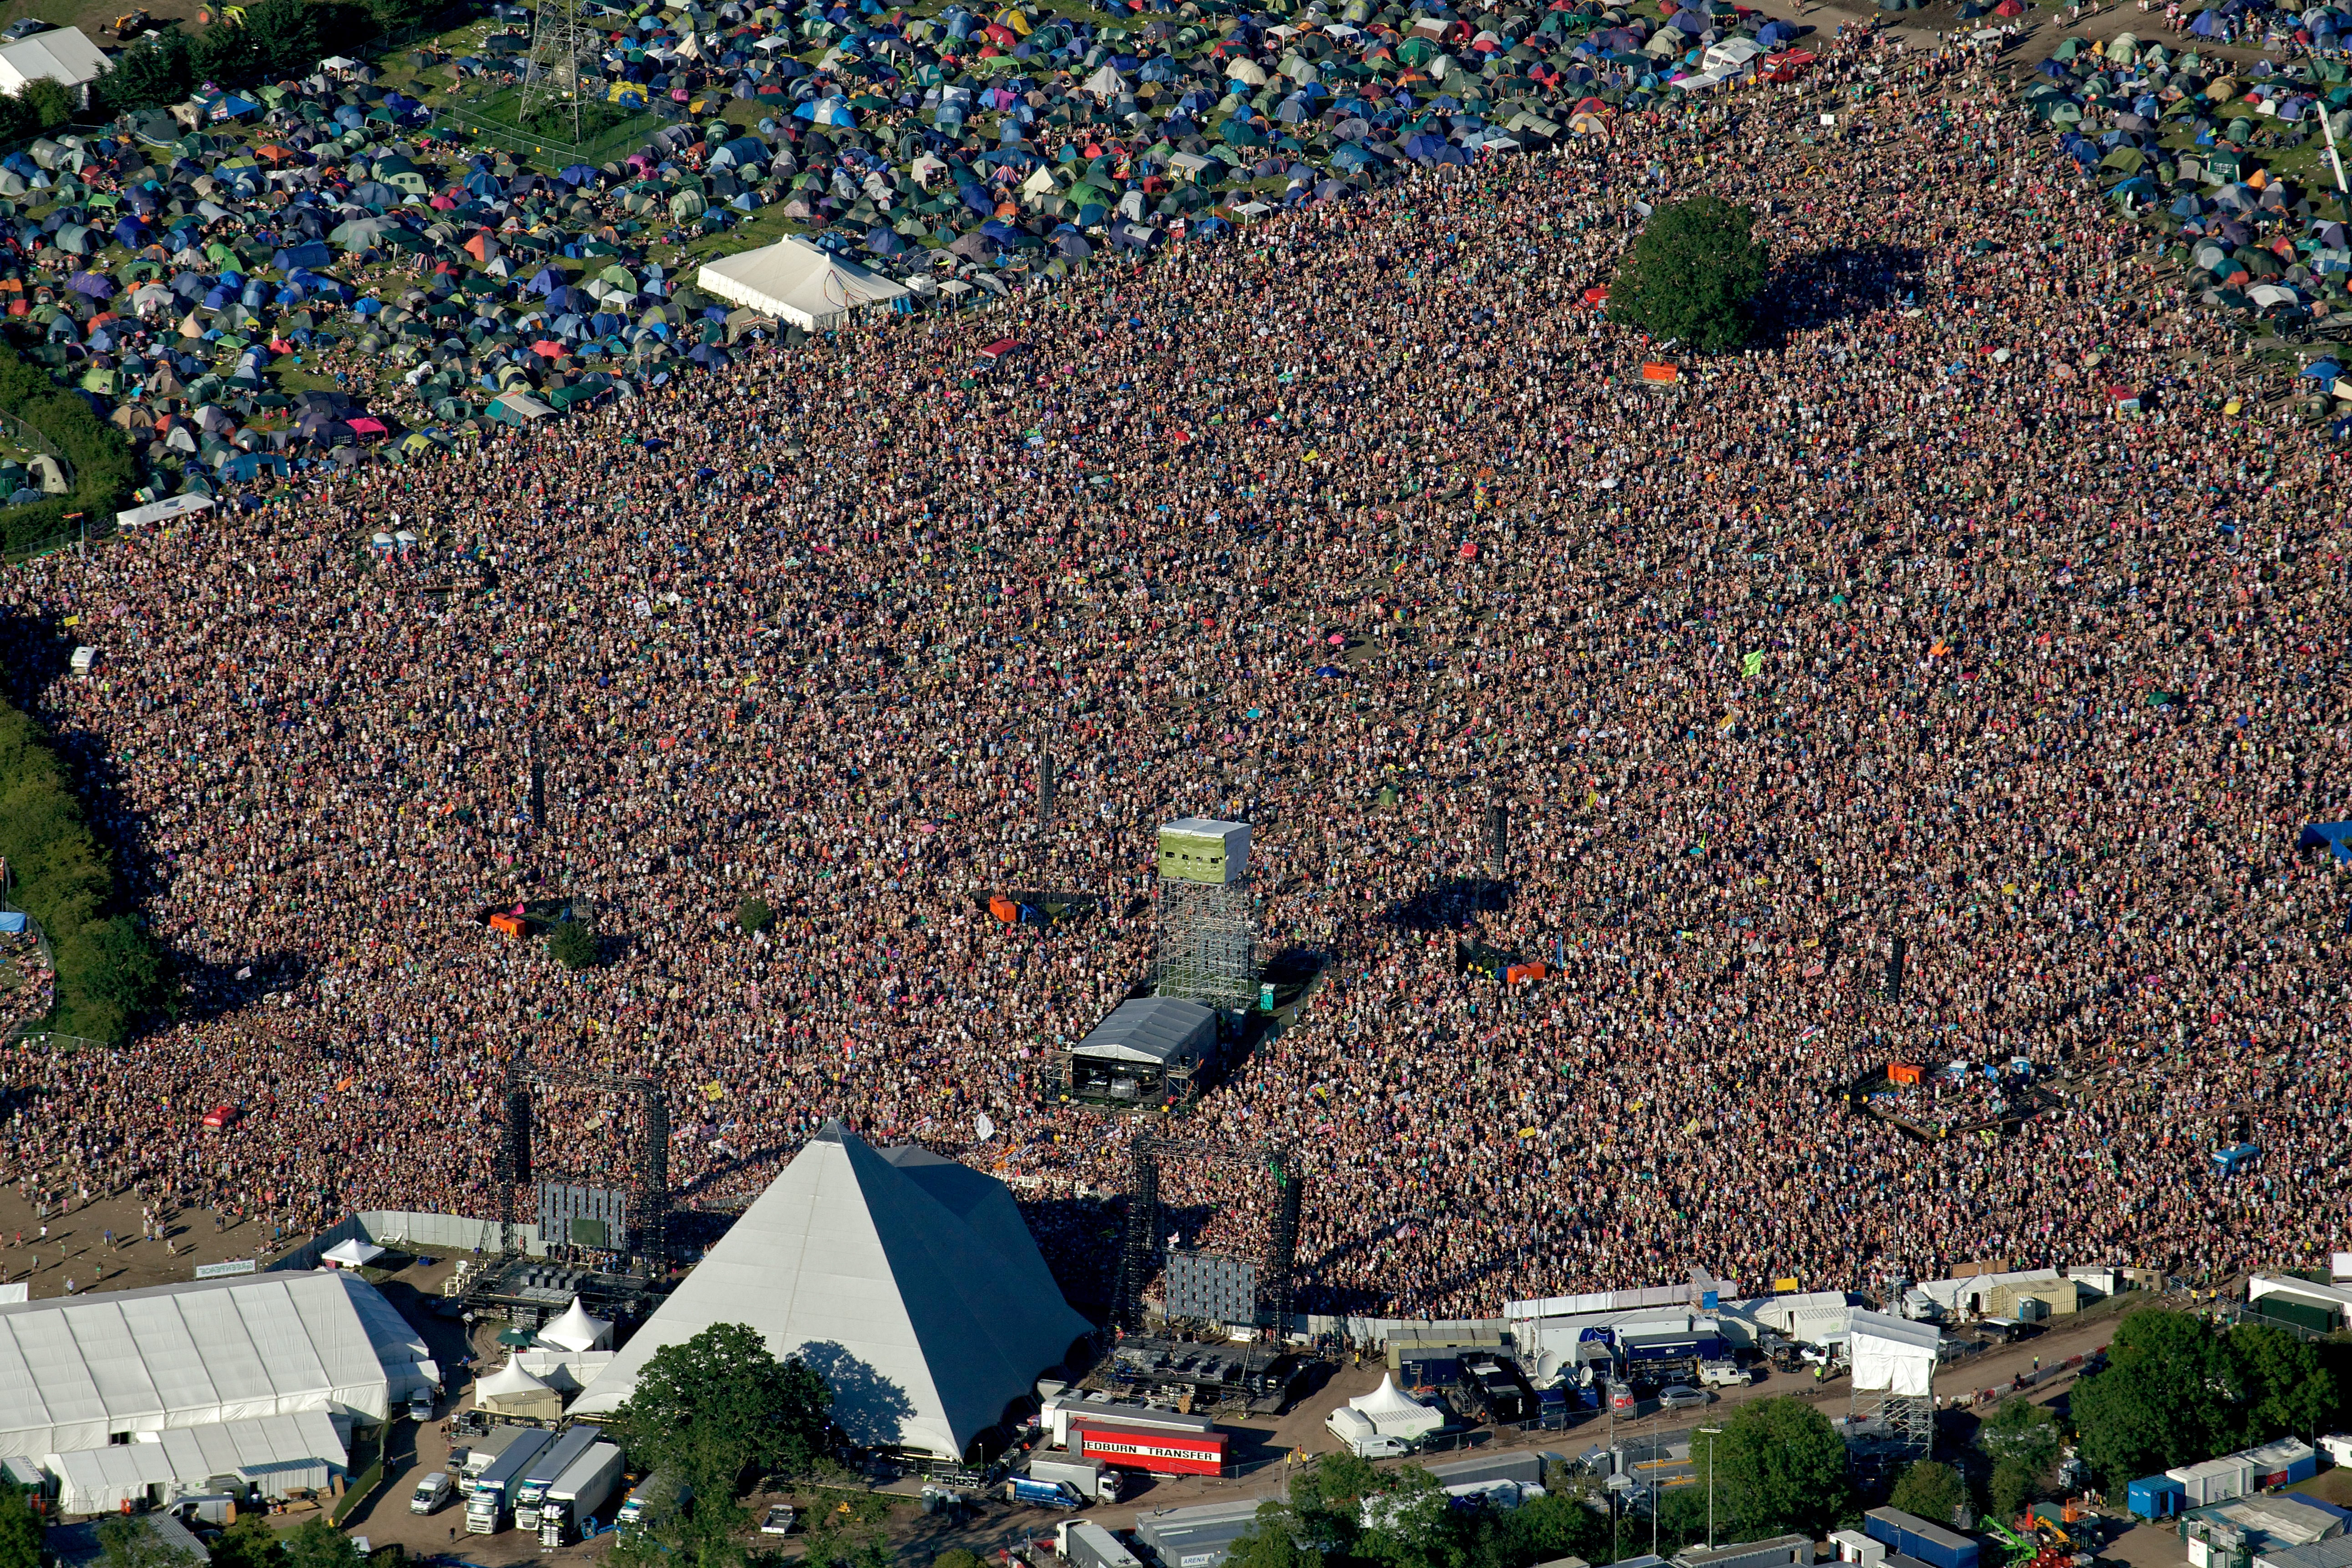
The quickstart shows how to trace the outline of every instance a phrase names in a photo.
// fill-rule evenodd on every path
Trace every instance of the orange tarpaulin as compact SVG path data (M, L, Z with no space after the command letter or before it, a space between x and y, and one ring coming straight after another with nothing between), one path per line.
M1007 924L1016 923L1018 917L1018 908L1012 900L1001 895L991 896L988 908L993 916Z
M523 932L523 921L511 914L500 913L490 917L488 923L491 928L503 933L511 938L520 938Z
M1643 363L1642 370L1643 380L1647 383L1669 384L1678 381L1679 375L1677 366L1666 363L1652 362Z
M1887 1075L1891 1082L1899 1085L1916 1085L1922 1081L1923 1069L1918 1065L1895 1063L1888 1066Z

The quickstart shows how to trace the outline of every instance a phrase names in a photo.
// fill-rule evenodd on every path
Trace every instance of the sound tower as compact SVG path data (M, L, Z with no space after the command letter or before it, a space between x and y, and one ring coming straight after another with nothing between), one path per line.
M1508 812L1506 803L1494 802L1487 808L1488 858L1499 868L1505 861L1507 854Z
M1893 940L1891 954L1885 971L1885 985L1886 996L1889 1001L1900 1001L1907 947L1907 940L1900 935Z

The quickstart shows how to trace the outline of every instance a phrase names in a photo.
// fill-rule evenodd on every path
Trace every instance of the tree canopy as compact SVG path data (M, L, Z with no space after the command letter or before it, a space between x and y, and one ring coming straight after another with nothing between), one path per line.
M821 1375L796 1359L779 1363L757 1331L743 1324L715 1324L686 1341L660 1348L645 1363L631 1397L610 1419L614 1435L635 1460L652 1469L674 1469L694 1489L694 1507L672 1516L659 1530L659 1548L698 1568L723 1568L742 1559L736 1535L746 1520L736 1500L747 1473L801 1473L823 1454L832 1395Z
M2134 1479L2291 1434L2311 1436L2345 1420L2352 1379L2352 1345L2306 1342L2278 1328L2243 1323L2222 1331L2189 1314L2148 1307L2127 1314L2116 1324L2105 1369L2079 1382L2069 1403L2081 1456L2110 1490L2119 1492Z
M1940 1525L1948 1524L1956 1510L1968 1502L1968 1491L1961 1475L1950 1466L1933 1460L1919 1460L1911 1466L1895 1484L1888 1500L1889 1506Z
M1754 324L1752 306L1767 278L1769 254L1754 237L1755 212L1711 195L1702 195L1656 209L1634 241L1630 257L1611 283L1608 310L1612 320L1639 328L1656 339L1675 341L1709 353L1738 348L1748 341Z
M33 1512L25 1492L14 1486L0 1488L0 1568L41 1568L43 1541L40 1521Z
M1454 1508L1433 1475L1418 1466L1383 1472L1350 1454L1323 1456L1294 1475L1286 1500L1263 1504L1253 1529L1232 1546L1228 1568L1517 1568L1567 1555L1606 1561L1612 1545L1609 1520L1572 1489L1558 1489L1511 1510Z
M1848 1509L1847 1453L1843 1438L1819 1411L1793 1397L1780 1395L1741 1405L1724 1420L1720 1434L1699 1434L1693 1438L1693 1464L1706 1475L1711 1451L1714 1467L1718 1539L1756 1540L1792 1531L1823 1536Z

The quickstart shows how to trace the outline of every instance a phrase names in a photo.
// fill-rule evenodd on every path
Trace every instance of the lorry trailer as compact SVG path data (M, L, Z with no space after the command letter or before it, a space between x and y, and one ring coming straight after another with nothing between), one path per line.
M604 1510L615 1491L624 1470L624 1452L614 1444L600 1441L589 1447L544 1492L538 1509L541 1546L562 1546Z
M528 1531L539 1529L540 1504L548 1488L601 1438L601 1427L583 1422L562 1432L527 1466L512 1491L512 1504L517 1529Z
M554 1441L551 1434L535 1428L516 1428L521 1435L508 1445L503 1452L477 1476L467 1500L466 1529L469 1533L493 1534L501 1530L510 1494L530 1465Z

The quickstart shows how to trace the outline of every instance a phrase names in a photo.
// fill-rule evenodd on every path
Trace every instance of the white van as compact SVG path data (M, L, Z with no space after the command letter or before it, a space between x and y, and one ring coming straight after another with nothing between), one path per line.
M419 1481L410 1500L409 1509L413 1514L428 1515L434 1512L452 1497L456 1489L450 1477L446 1473L436 1471L427 1475Z

